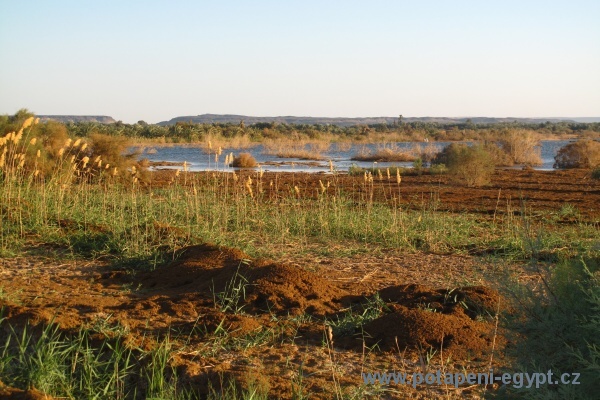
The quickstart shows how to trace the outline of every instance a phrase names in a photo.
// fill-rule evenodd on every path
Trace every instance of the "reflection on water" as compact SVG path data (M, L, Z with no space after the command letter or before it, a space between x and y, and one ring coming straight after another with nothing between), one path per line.
M338 171L346 172L350 166L354 164L360 167L389 167L393 166L412 167L412 162L368 162L352 161L351 157L361 152L370 151L375 151L379 148L377 144L354 144L350 147L346 146L337 147L334 143L328 151L322 152L323 161L309 161L290 158L279 158L273 155L266 154L261 144L244 150L229 148L224 148L218 162L215 162L215 153L208 154L201 148L182 145L159 147L147 146L139 158L146 158L151 161L184 162L188 163L190 171L219 170L228 169L224 164L225 155L231 153L238 154L242 152L250 152L264 171L306 172L329 172L329 159L333 164L334 168ZM558 150L570 141L565 139L558 141L541 141L541 153L543 164L534 168L540 170L552 170L555 156ZM428 143L408 142L399 142L394 145L400 149L411 150L415 145L419 145L423 148L428 145L432 145L441 150L451 142L432 142ZM178 168L176 167L159 167L163 168Z

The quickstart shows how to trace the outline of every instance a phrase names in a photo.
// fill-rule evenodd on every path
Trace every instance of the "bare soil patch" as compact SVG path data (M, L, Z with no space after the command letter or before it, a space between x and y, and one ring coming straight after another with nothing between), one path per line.
M153 271L135 273L110 270L100 262L88 263L71 262L62 264L42 259L3 259L0 271L4 288L15 295L0 300L7 322L18 327L28 323L40 326L56 322L65 333L74 332L83 327L94 328L108 335L124 334L131 345L149 349L156 343L151 339L169 334L181 349L175 351L174 362L184 383L196 388L206 388L209 382L215 388L224 378L231 377L243 382L250 376L262 377L274 397L292 397L291 380L300 367L305 377L304 383L314 398L330 398L333 392L332 369L337 371L340 385L360 386L362 370L390 365L410 371L426 349L440 349L458 363L468 360L475 369L489 357L494 330L494 323L487 313L494 312L498 297L496 292L483 286L452 289L428 287L405 281L395 274L395 285L388 284L394 275L378 275L355 281L342 280L347 263L311 263L308 268L266 260L254 260L239 250L204 244L183 249L174 261ZM352 335L334 337L332 347L323 346L325 322L343 315L353 308L358 311L367 298L378 292L385 303L381 316L364 325L365 338ZM215 303L215 293L221 293L236 276L244 276L246 286L245 296L239 301L240 313L221 309ZM431 258L412 259L422 271L431 268ZM249 345L255 336L268 331L273 340ZM465 257L452 259L452 263L469 268L472 261ZM498 335L496 349L501 349L506 341ZM367 357L364 353L364 345L373 349ZM392 258L387 258L379 267L389 264ZM412 388L402 388L404 394L411 393ZM225 338L217 332L228 332ZM445 255L437 259L443 263Z

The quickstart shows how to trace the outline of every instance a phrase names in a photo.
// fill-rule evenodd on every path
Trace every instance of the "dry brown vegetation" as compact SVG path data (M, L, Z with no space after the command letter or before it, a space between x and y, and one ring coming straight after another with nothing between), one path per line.
M231 164L233 167L240 168L253 168L257 166L258 165L254 157L249 153L240 153L240 154L236 156L233 160Z
M322 153L327 151L330 146L330 142L320 141L310 141L298 138L299 139L288 139L268 140L263 143L264 153L281 158L296 158L304 160L324 160Z
M560 149L555 157L554 168L594 168L600 165L600 142L588 139L584 139L567 145Z
M378 145L377 149L373 151L365 147L357 154L351 157L351 160L358 161L387 162L404 162L413 161L418 157L415 153L415 149L409 150L404 149L393 143L385 143ZM418 152L421 149L417 149Z
M507 130L500 138L499 143L501 147L515 164L534 165L538 165L542 164L540 143L540 135L536 132L529 130L521 129Z

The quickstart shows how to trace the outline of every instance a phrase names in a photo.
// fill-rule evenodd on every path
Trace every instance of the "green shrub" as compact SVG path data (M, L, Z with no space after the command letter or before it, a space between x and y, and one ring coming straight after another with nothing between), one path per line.
M567 144L559 150L555 158L554 168L594 168L600 166L600 142L588 139L584 139L576 142Z
M492 141L486 141L483 146L485 150L489 153L495 165L505 167L512 166L516 163L511 156L502 148L496 143Z
M429 169L429 173L432 175L442 175L448 173L448 169L445 164L433 164Z
M481 186L489 183L495 168L494 160L484 147L480 145L469 146L462 143L452 143L436 156L432 163L435 165L444 164L447 168L449 173L456 182L464 182L468 186Z
M600 167L597 167L592 171L591 176L592 179L600 179Z
M509 328L522 334L523 339L512 351L517 360L518 369L527 372L546 372L551 370L556 377L563 373L580 373L579 385L543 385L539 388L521 389L509 389L518 391L524 398L547 399L590 399L597 398L597 389L600 384L600 259L567 260L558 264L544 279L543 290L524 290L516 295L516 304L514 318L509 323Z

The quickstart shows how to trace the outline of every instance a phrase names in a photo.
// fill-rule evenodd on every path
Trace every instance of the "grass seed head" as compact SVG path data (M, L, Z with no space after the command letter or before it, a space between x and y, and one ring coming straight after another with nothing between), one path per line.
M250 182L252 181L250 179L248 182L247 180L245 186L250 196L253 198L253 190Z
M14 137L13 141L16 145L22 138L23 134L23 129L20 129L18 133L15 136L13 132L13 137Z
M35 119L34 117L28 117L24 122L22 126L22 129L25 129L29 127L34 123Z
M75 148L79 146L81 142L81 139L78 139L74 142L73 147Z
M30 141L30 145L35 145L37 141L37 138L33 137Z
M319 183L321 190L322 193L325 193L326 189L326 188L322 182L323 181L319 180Z

